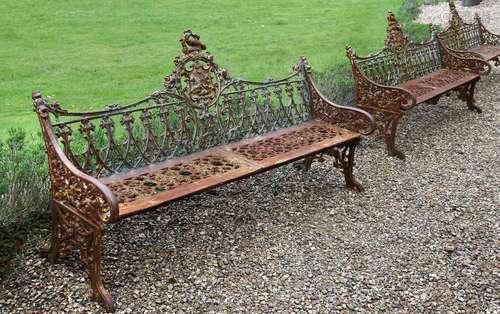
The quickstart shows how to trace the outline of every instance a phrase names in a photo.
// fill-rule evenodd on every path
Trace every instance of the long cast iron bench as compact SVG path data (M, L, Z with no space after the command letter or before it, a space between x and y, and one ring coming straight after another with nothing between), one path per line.
M352 65L352 71L355 82L357 106L373 113L380 134L384 135L389 155L404 159L405 155L395 147L395 140L398 123L406 111L417 105L426 102L435 104L441 96L447 94L451 91L457 91L460 98L466 102L469 109L481 112L480 108L475 105L474 94L476 84L482 74L488 74L491 70L491 66L485 61L472 57L465 58L441 48L435 36L426 43L413 43L407 39L394 15L390 11L387 17L388 23L387 35L384 48L378 53L364 57L359 57L351 47L347 47L347 55Z
M450 19L448 27L441 32L437 32L438 39L442 45L458 56L467 57L475 57L487 61L492 61L496 66L500 66L500 36L489 31L483 24L478 14L475 15L475 19L473 23L465 23L459 14L453 1L449 0L450 14Z
M333 156L334 166L342 170L348 187L361 191L362 187L352 176L355 148L360 140L360 134L370 134L375 128L373 118L363 110L336 105L322 95L311 77L310 67L305 58L301 58L293 73L284 79L256 82L231 78L226 71L218 66L196 34L186 30L181 39L183 55L176 58L174 72L165 78L164 88L139 101L126 106L112 105L99 111L87 112L72 112L65 110L56 102L50 103L37 92L33 93L34 106L38 115L48 155L51 183L51 206L53 214L52 237L50 245L43 249L53 264L73 247L80 248L81 259L88 271L93 295L109 312L115 309L114 302L101 281L101 245L106 225L194 194L286 164L300 160L306 170L315 159L323 159L323 155Z

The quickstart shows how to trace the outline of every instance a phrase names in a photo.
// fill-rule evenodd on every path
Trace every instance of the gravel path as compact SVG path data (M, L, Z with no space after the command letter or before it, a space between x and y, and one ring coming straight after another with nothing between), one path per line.
M471 112L454 96L442 99L439 104L419 106L403 120L398 139L399 147L408 155L405 162L386 156L383 143L371 137L364 141L358 155L356 172L367 191L361 194L346 190L339 171L332 169L331 163L315 164L310 172L300 176L292 167L286 167L217 189L215 193L199 195L141 216L125 220L111 227L105 239L103 257L103 279L117 302L119 312L130 313L159 312L303 312L316 313L339 312L448 312L496 313L500 311L499 260L500 256L498 211L500 176L498 152L499 134L500 70L496 70L478 85L477 103L484 109L482 114ZM51 266L36 253L41 239L30 239L18 272L0 286L0 311L5 313L48 312L101 312L102 308L89 300L85 273L73 255L61 264Z
M461 1L455 1L459 13L465 21L469 22L473 21L474 14L478 13L486 27L495 32L500 32L500 24L499 20L500 12L500 1L496 0L483 0L480 5L469 7L464 7L461 5ZM426 5L422 6L420 15L418 16L417 21L421 23L430 23L444 25L448 25L449 17L449 11L448 4L445 2L437 5Z

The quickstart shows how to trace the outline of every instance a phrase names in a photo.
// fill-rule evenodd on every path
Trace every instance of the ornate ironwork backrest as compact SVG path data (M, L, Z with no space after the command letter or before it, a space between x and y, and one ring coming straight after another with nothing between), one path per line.
M467 23L461 18L455 5L453 0L449 0L450 18L448 27L443 31L438 33L439 37L447 47L457 50L465 50L477 47L481 44L481 32L479 23L477 20L473 23Z
M352 50L348 51L348 56L358 69L360 70L369 78L380 84L392 86L400 84L406 81L414 79L433 72L437 70L441 67L441 61L438 43L434 38L424 43L414 43L409 40L402 30L401 26L396 19L393 13L389 12L387 16L388 25L385 46L380 52L364 57L357 56Z
M153 163L177 156L184 155L241 139L263 134L277 129L294 125L309 119L309 111L307 97L305 75L305 59L301 61L294 69L293 73L284 79L256 82L231 78L226 70L217 65L198 35L188 30L184 32L181 41L183 55L174 59L175 68L171 74L165 78L164 88L137 102L126 106L112 105L100 111L81 113L64 112L58 105L52 107L54 133L60 141L66 154L76 166L85 172L96 177L105 176Z

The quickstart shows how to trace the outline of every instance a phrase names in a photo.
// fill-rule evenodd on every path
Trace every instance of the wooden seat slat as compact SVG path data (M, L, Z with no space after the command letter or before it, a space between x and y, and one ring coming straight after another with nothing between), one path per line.
M120 201L120 218L127 217L202 191L274 168L332 148L339 145L359 138L359 134L345 129L334 127L322 121L312 121L301 125L269 133L267 135L213 148L203 152L179 158L172 159L167 162L123 173L118 176L100 179L103 183L107 184ZM262 147L262 142L278 140L289 135L296 136L302 131L306 131L315 137L320 136L313 142L306 144L302 144L289 150L282 149L273 156L266 158L259 156L257 160L241 154L238 149L255 145ZM165 184L182 179L183 170L186 178L197 177L193 179L186 179L171 186ZM332 130L335 134L324 137L323 130ZM300 142L302 137L298 136L295 141ZM165 171L166 175L157 175ZM138 196L130 200L131 195Z
M478 47L469 49L468 51L471 52L480 54L484 60L491 61L492 61L499 58L500 56L500 48L499 46L487 45L483 45Z
M421 103L425 102L456 88L479 78L479 74L460 71L446 69L442 69L438 71L414 80L408 81L398 86L410 91L416 95L417 103Z

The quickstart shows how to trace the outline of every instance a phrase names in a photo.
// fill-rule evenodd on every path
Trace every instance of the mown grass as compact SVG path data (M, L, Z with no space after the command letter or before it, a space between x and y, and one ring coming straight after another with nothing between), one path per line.
M354 105L355 94L354 87L354 82L351 73L351 67L348 61L344 60L330 66L326 70L316 71L315 75L318 82L326 96L335 101L342 104ZM420 7L424 4L434 4L448 0L405 0L400 9L394 12L397 16L398 21L402 24L403 29L411 40L415 42L420 42L430 40L429 26L414 22L420 11ZM359 47L353 44L353 46L359 55L365 55L367 54L363 46ZM376 49L369 52L373 53L379 51ZM384 46L381 40L380 47ZM385 20L383 25L386 25Z
M164 78L173 68L172 59L181 53L178 40L183 29L191 28L200 35L221 66L226 67L233 76L262 80L269 77L276 78L287 74L300 55L306 55L314 69L321 72L345 60L344 46L349 43L355 46L363 53L380 48L384 37L386 10L398 11L402 0L321 0L229 1L225 0L187 1L120 1L116 0L56 1L16 0L2 3L3 14L0 20L0 78L0 133L4 134L8 128L22 126L30 132L38 129L30 99L31 90L38 89L57 100L70 109L94 109L113 102L123 103L140 98L150 91L160 88Z

